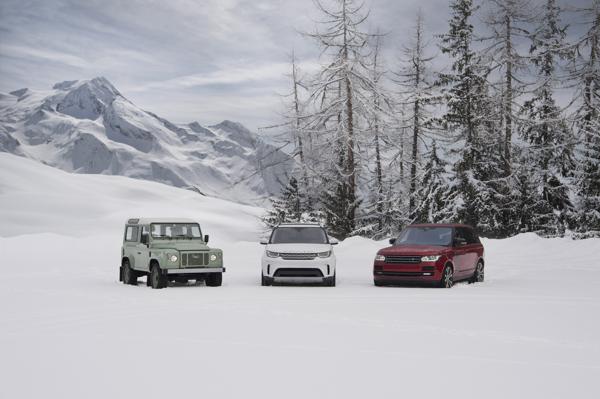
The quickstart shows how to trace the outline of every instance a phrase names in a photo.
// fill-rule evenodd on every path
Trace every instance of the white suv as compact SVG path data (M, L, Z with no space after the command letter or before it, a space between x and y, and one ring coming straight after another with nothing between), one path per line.
M269 240L262 240L261 244L266 246L262 259L262 266L261 285L266 286L276 283L320 283L326 286L336 286L336 259L331 246L339 243L335 238L330 238L326 232L319 224L282 224L273 229Z

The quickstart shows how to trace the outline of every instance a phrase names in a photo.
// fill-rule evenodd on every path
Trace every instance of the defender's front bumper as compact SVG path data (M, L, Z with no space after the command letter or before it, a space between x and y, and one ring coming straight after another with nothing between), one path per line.
M163 272L167 274L192 274L215 273L224 273L227 269L224 267L199 267L197 268L186 268L168 269L164 269Z

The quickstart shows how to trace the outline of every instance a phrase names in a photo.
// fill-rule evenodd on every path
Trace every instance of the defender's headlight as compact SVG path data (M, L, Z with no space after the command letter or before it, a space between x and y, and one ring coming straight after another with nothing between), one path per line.
M215 254L211 254L210 257L210 261L216 261L217 259L217 255Z
M326 251L324 252L318 253L318 256L321 258L328 258L331 254L331 249L330 251Z
M438 260L441 256L439 255L433 255L429 256L423 256L421 259L422 262L434 262Z
M276 252L268 251L267 249L266 254L269 257L275 258L279 256L280 255Z
M383 255L377 254L375 258L375 261L385 261L385 256Z
M177 262L178 258L176 255L170 255L169 257L169 261L175 263L173 262Z

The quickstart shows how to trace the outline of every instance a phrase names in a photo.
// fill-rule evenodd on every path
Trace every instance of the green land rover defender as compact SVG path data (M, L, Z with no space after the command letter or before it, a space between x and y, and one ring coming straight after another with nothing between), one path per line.
M185 283L191 280L205 280L207 286L222 286L222 275L224 271L222 250L208 247L208 235L202 236L200 225L195 221L187 219L153 219L141 218L128 220L125 227L121 255L121 265L119 269L119 280L125 284L136 285L138 277L147 275L147 285L155 289L166 287L170 281Z

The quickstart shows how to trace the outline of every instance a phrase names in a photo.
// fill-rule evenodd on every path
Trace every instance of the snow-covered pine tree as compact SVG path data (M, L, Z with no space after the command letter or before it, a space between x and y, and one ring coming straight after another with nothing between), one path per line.
M531 59L537 70L536 86L533 91L531 98L524 102L521 112L522 119L520 133L526 146L521 150L522 166L527 170L532 183L537 188L532 194L538 197L533 202L537 206L532 210L531 226L536 232L546 235L563 235L569 218L573 210L571 202L571 179L574 168L573 151L575 140L563 114L563 110L557 104L553 95L558 83L557 71L558 61L568 57L569 47L565 41L566 27L562 26L560 20L561 11L555 0L547 0L537 19L537 26L532 34Z
M573 222L572 228L583 237L600 236L600 0L592 0L589 6L578 10L578 19L585 28L585 32L578 40L576 44L576 56L570 69L571 79L576 89L575 94L578 106L574 115L575 123L581 141L577 180L577 195L579 204L578 215Z
M288 185L284 188L280 196L272 201L272 208L264 218L264 222L270 227L274 227L281 223L300 222L303 212L302 205L305 199L299 188L298 181L293 176L289 181Z
M408 178L408 194L409 198L408 211L410 215L416 208L415 196L417 191L418 175L420 164L419 147L426 136L431 134L429 127L432 117L430 106L440 99L435 93L430 66L433 56L427 55L428 42L424 35L423 16L420 9L416 17L416 22L413 35L409 44L402 49L400 70L394 74L394 81L400 88L399 92L400 98L399 102L407 111L402 122L403 126L409 130L411 135L409 160L403 160L411 166Z
M482 39L487 43L485 53L491 61L491 70L501 76L498 83L492 84L499 96L498 101L502 103L501 119L503 134L503 152L505 175L510 177L512 166L512 140L517 120L515 108L516 102L525 90L523 82L518 75L519 71L526 67L527 58L519 50L519 42L529 37L527 25L530 21L531 4L530 0L489 0L490 8L486 26L491 30L491 35Z
M481 54L473 48L476 38L471 20L477 8L473 4L472 0L455 0L450 3L451 13L448 33L441 35L440 47L443 53L449 56L452 61L450 72L440 74L439 82L446 102L446 111L439 120L447 138L454 144L451 153L458 159L454 166L450 184L454 203L452 219L473 225L484 235L501 235L508 216L506 212L509 195L508 180L502 176L503 166L500 162L498 116L488 92L487 76L490 68L483 63Z
M368 16L363 4L355 0L335 0L331 8L326 7L320 1L315 0L315 4L325 19L321 24L322 29L308 35L315 39L322 48L322 54L326 61L325 65L318 73L312 83L310 98L316 110L312 116L311 125L320 142L328 147L321 155L330 164L323 171L324 192L322 196L322 207L327 217L328 226L334 235L342 239L352 234L356 228L356 211L360 203L358 196L357 179L361 165L357 142L365 127L364 119L370 114L371 104L371 94L374 86L369 69L368 44L371 35L362 29Z
M438 149L434 139L431 148L428 161L424 167L423 173L419 183L419 187L415 195L416 201L416 207L413 213L413 222L422 223L447 223L452 222L454 216L453 211L455 200L456 192L450 189L448 185L448 176L445 168L446 164L438 155Z

